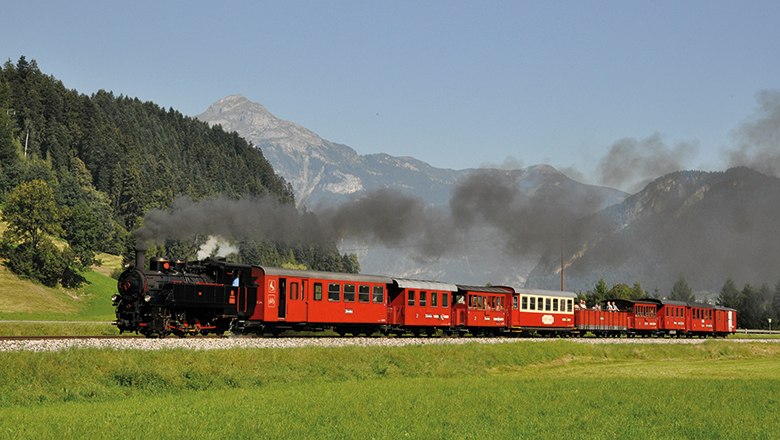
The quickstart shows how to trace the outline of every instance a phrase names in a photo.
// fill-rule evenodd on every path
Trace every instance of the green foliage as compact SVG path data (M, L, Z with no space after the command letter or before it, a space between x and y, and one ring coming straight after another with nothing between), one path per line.
M32 249L36 249L41 241L48 235L56 235L62 232L60 225L60 212L56 205L53 192L47 183L41 180L34 180L19 185L7 195L2 215L2 219L8 223L8 228L4 234L6 240L23 242L31 244Z
M740 293L734 281L729 277L724 284L720 292L717 302L717 304L722 306L736 309L739 305L739 297Z
M688 286L687 282L681 274L680 276L673 286L669 298L673 300L688 302L694 302L696 299L693 294L692 289Z
M61 82L39 71L36 61L21 57L15 65L8 61L0 68L0 203L7 191L24 182L41 179L47 183L61 209L54 212L60 219L48 218L39 223L56 229L62 220L64 230L40 231L49 235L60 235L68 241L80 265L89 265L98 251L128 254L129 233L139 226L145 214L152 208L167 208L177 196L186 195L195 200L223 195L232 198L269 195L283 203L293 203L291 186L275 173L261 151L238 136L155 104L101 90L90 97L66 88ZM251 249L245 251L245 261L301 264L326 270L356 271L359 267L354 256L340 256L332 243L301 251L301 246L271 244L258 251ZM158 253L175 258L191 258L195 255L190 243L167 243ZM23 240L18 236L9 236L8 240Z

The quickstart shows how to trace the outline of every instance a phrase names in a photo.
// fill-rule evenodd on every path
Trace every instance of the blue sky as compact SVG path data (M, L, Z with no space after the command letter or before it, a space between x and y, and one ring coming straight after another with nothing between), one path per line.
M547 163L560 168L575 167L589 177L613 144L624 138L657 139L671 149L682 143L694 147L683 157L687 168L721 169L726 165L723 152L735 144L735 130L757 112L756 93L780 88L780 2L738 1L470 1L282 1L210 2L192 1L25 1L4 4L0 24L0 58L15 62L21 55L37 60L41 69L87 95L101 89L136 97L195 116L224 95L241 94L266 106L274 114L312 129L326 139L350 145L362 154L380 152L417 157L435 166L456 169L503 163L508 157L525 165Z

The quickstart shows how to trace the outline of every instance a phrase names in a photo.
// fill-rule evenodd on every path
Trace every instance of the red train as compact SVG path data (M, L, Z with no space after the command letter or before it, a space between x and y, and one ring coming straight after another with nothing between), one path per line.
M699 337L722 337L735 333L737 324L736 310L720 306L668 300L649 299L635 300L617 300L609 301L616 305L618 311L593 310L583 309L575 310L575 327L579 333L590 332L598 336L619 336L626 335L630 337L642 336Z
M232 332L240 333L277 334L287 330L316 331L331 329L341 335L401 334L428 335L441 331L448 335L575 335L590 332L600 336L675 335L724 336L736 330L736 311L722 307L655 300L630 301L615 300L619 311L582 310L575 303L576 295L569 292L523 289L501 286L471 286L379 276L294 270L235 264L214 260L185 263L153 258L147 269L143 269L143 253L139 252L135 266L125 271L119 278L118 294L113 296L118 330L139 332L149 337Z

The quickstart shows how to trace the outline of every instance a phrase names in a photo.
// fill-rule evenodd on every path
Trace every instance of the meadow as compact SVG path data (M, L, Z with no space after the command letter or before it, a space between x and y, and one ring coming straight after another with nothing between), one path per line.
M780 344L709 341L700 345L591 345L562 340L491 345L323 348L129 351L75 349L48 353L16 352L0 353L0 438L188 438L627 438L773 438L780 429L776 415L780 409Z

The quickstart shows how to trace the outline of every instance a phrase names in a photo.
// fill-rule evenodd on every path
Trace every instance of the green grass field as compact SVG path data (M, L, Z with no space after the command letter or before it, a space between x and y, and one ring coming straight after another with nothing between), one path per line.
M0 316L0 320L69 321L109 321L115 318L110 298L116 291L116 280L110 277L110 271L121 265L121 258L102 253L99 257L105 264L83 274L88 282L78 289L51 288L18 277L0 264ZM0 334L2 334L2 326L0 326Z
M152 352L99 350L72 350L55 353L14 352L0 354L0 437L7 438L416 438L774 438L779 430L780 344L709 341L701 345L589 345L563 341L540 343L524 342L494 345L269 349L201 351L167 350Z

